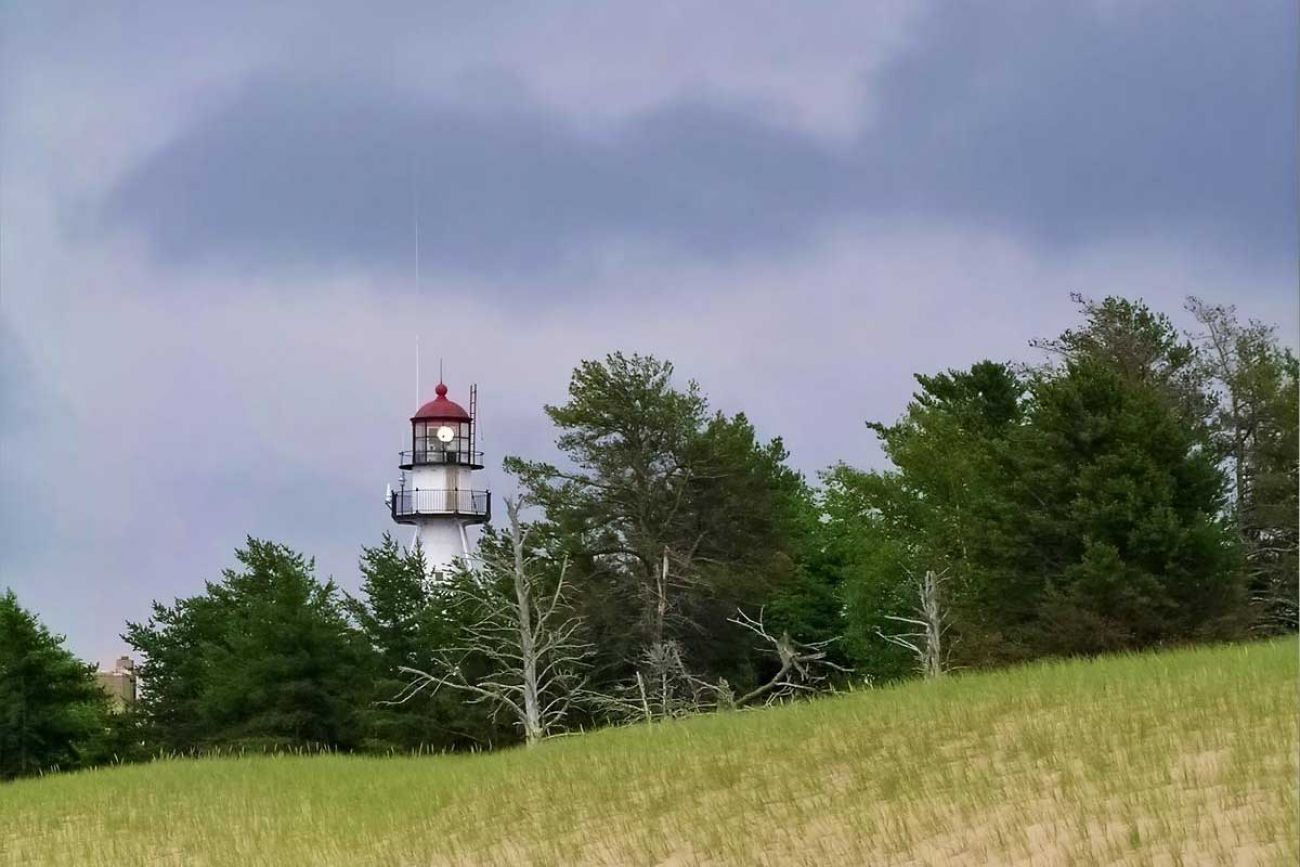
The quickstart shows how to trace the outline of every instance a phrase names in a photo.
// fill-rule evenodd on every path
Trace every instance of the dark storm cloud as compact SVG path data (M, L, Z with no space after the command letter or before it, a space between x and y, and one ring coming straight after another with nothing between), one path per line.
M538 106L461 109L353 78L269 79L249 85L237 98L140 164L116 187L104 210L106 221L140 227L162 259L248 265L283 263L401 265L410 259L412 176L418 177L425 263L476 273L521 273L563 262L594 241L623 240L703 256L758 252L799 243L838 217L895 218L1005 229L1040 243L1071 244L1129 236L1188 236L1265 259L1290 255L1295 232L1293 131L1294 11L1285 3L1168 3L1093 8L1040 3L942 4L920 25L909 48L873 82L876 112L855 142L837 146L752 113L713 103L674 104L632 119L605 136L580 131Z
M945 4L922 25L917 50L902 57L883 77L886 106L869 149L892 166L901 206L998 222L1044 239L1068 242L1121 233L1207 232L1264 254L1291 256L1295 233L1295 199L1289 181L1295 174L1295 74L1296 14L1292 3L1265 1L1238 4L1218 2L1114 3L1095 13L1074 4L1032 2L1003 4L995 15L987 4Z
M148 161L115 191L107 213L146 227L158 252L167 259L354 261L408 261L412 250L413 179L418 179L423 256L429 261L471 271L512 271L555 263L570 244L609 238L642 237L701 252L788 241L811 212L849 200L843 188L845 167L815 142L748 117L702 106L677 106L647 115L604 141L582 136L539 110L479 111L433 104L351 82L320 84L273 82L250 86L242 97Z

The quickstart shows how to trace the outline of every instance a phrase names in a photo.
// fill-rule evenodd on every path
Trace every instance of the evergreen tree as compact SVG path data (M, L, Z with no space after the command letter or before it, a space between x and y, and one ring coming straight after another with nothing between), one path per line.
M841 551L828 533L821 497L800 478L798 488L791 493L787 517L790 555L793 559L793 570L789 576L778 582L766 606L766 621L775 634L786 632L795 640L807 644L825 644L828 661L840 666L848 666L850 661L845 640L846 627L841 582L843 560Z
M424 557L418 546L408 554L402 550L390 534L385 533L379 546L363 548L360 562L362 599L346 598L346 608L372 649L373 669L368 677L373 687L372 698L361 711L367 746L376 749L413 749L432 740L431 724L422 705L389 706L383 703L400 693L407 680L398 673L401 666L422 668L426 665L429 637L423 626L429 621L429 595L426 582Z
M560 432L556 443L566 460L564 467L512 458L506 464L518 477L530 503L541 506L546 519L538 531L551 540L552 556L568 558L579 612L600 651L596 675L611 680L630 677L650 654L678 655L693 672L742 684L756 679L754 654L743 632L727 622L739 605L755 608L772 600L780 588L795 581L796 565L791 535L800 503L808 497L801 479L785 466L786 454L779 440L761 444L745 416L710 415L706 401L694 381L680 391L672 385L672 364L649 357L616 353L600 361L585 361L573 372L567 404L545 408Z
M1232 633L1239 625L1241 593L1235 574L1237 551L1223 515L1224 485L1208 420L1210 405L1191 345L1180 338L1168 319L1135 302L1110 298L1098 304L1083 302L1085 326L1040 345L1059 354L1060 364L1039 371L1032 383L1027 423L1012 433L1005 464L1011 510L987 557L1004 582L1031 590L1008 612L1010 622L1038 652L1094 652Z
M94 745L105 738L108 715L107 698L95 681L94 667L80 662L63 647L63 637L51 634L33 614L20 607L13 591L0 595L0 780L57 769L67 770L94 763Z
M378 546L363 548L360 565L362 577L361 599L347 597L345 606L371 649L370 670L364 679L370 688L359 710L365 747L377 751L445 750L511 740L508 731L500 731L484 709L469 704L453 692L424 692L401 704L392 702L407 686L411 678L399 671L403 667L426 671L432 667L436 653L455 643L460 609L447 603L445 588L431 586L427 577L426 562L418 545L405 552L387 532Z
M270 749L304 747L352 748L359 743L358 707L367 687L367 647L346 621L334 582L322 584L313 577L313 563L283 546L250 538L236 556L242 568L225 570L221 582L208 582L206 595L180 601L170 608L155 605L155 616L146 624L128 624L127 641L147 658L140 671L145 719L162 737L161 746L182 749L216 746L247 746Z
M206 651L222 641L229 612L227 599L207 594L174 601L171 607L153 601L151 618L145 623L127 622L123 639L144 658L136 668L139 691L136 706L146 740L151 750L169 753L184 753L199 749L212 741L211 728L201 709L208 682L209 658Z
M1224 516L1225 491L1211 419L1213 406L1195 349L1162 317L1141 304L1112 298L1099 303L1080 301L1085 322L1056 339L1036 342L1056 360L1020 378L1004 365L982 362L965 371L918 377L920 389L898 424L873 425L894 468L876 473L837 467L826 476L827 535L838 554L854 652L867 670L887 677L908 671L907 656L880 641L892 617L909 615L918 579L928 572L943 576L941 601L953 634L948 645L958 665L984 665L1046 654L1092 652L1235 634L1242 616L1237 547Z

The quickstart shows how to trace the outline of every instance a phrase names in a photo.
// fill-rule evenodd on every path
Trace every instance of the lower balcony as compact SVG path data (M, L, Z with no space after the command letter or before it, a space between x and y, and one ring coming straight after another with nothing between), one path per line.
M392 493L390 504L393 520L399 523L414 524L426 517L437 516L447 516L460 518L470 523L481 523L491 519L491 495L489 491L402 489Z

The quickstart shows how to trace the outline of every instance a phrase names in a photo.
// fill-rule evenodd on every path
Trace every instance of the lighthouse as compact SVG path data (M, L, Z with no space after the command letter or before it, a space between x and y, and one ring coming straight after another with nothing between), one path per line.
M399 465L402 472L400 488L388 492L388 502L394 522L415 526L412 546L418 541L422 548L431 577L435 578L450 571L458 560L467 560L471 550L468 527L490 520L491 506L490 491L475 489L473 472L483 468L482 453L476 450L477 438L476 424L477 388L472 386L469 393L469 410L449 398L447 386L441 382L436 386L434 399L422 405L411 418L410 450L400 451Z

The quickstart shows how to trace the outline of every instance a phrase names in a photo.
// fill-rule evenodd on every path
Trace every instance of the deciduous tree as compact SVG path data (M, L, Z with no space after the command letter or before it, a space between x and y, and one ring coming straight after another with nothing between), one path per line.
M1274 328L1258 321L1240 324L1232 306L1212 305L1191 297L1187 304L1202 328L1199 338L1204 372L1217 389L1213 429L1229 469L1230 514L1242 544L1248 585L1255 611L1255 629L1266 632L1293 631L1297 628L1297 560L1300 553L1300 504L1296 498L1300 480L1297 395L1300 391L1300 367L1293 352L1279 345Z

